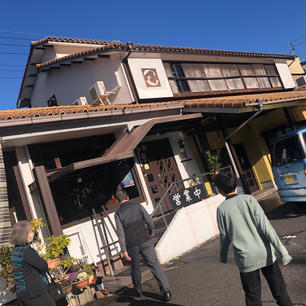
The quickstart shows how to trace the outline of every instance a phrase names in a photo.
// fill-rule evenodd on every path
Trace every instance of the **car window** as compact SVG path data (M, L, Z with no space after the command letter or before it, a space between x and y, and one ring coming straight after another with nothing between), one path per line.
M302 159L302 154L301 145L297 136L293 136L293 137L286 139L275 144L275 165L278 166L285 165L293 162Z

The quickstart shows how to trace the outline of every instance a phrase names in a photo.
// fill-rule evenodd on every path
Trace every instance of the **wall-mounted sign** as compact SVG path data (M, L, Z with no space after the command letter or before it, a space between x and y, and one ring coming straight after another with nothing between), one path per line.
M187 188L183 190L175 192L176 193L169 194L169 199L171 204L175 209L193 204L207 198L207 193L203 185L201 184L200 184L195 186Z
M149 59L129 58L128 61L129 66L140 99L158 98L167 97L172 97L173 95L172 91L169 84L161 59Z
M143 77L145 81L146 86L149 87L161 87L161 85L156 69L152 68L144 68L140 69L142 70Z

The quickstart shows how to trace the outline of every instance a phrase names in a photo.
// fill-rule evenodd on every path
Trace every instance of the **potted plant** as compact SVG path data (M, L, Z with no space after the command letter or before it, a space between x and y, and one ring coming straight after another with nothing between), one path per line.
M76 272L76 274L72 281L73 285L75 285L80 289L84 288L89 285L89 276L87 272L85 271L78 271L80 272Z
M69 278L70 277L67 277L57 282L62 286L63 293L67 295L68 294L72 291L72 287L73 283L72 282Z
M9 290L12 292L16 291L15 290L15 283L14 279L12 263L11 262L12 246L10 245L4 245L0 247L0 277L4 280L4 284L2 289L0 287L1 291L5 292Z
M89 285L90 277L94 275L93 270L91 265L89 264L85 264L82 260L78 260L73 264L69 270L70 274L69 273L69 278L72 282L73 284L77 286L77 288L81 289Z
M215 152L211 151L207 151L205 152L207 156L207 160L209 165L210 171L213 174L221 168L220 155L222 148L219 148L215 150L213 151Z

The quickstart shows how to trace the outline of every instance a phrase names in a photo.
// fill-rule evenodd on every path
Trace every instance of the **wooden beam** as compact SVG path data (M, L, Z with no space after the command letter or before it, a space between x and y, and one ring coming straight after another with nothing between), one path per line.
M27 220L30 221L33 219L33 218L28 201L26 195L25 187L23 183L22 179L18 166L13 166L13 170L15 177L19 193L20 197Z
M87 61L95 61L96 58L92 57L84 57L84 60Z
M52 233L53 235L58 236L63 234L59 218L53 197L49 183L47 177L46 171L44 166L38 166L33 169L35 177L36 183L37 183L39 192L41 196L41 199L45 208L45 209Z
M51 172L47 174L48 178L48 179L50 183L74 171L75 171L74 164L71 164L67 166L57 170L51 171Z
M100 54L98 54L98 57L101 58L110 58L110 55Z
M62 167L61 161L59 157L55 157L54 160L55 164L57 169L61 169Z

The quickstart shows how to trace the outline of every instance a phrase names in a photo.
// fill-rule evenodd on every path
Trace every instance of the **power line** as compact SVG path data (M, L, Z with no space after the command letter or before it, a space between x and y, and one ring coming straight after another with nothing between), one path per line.
M29 45L19 44L14 44L0 43L1 46L18 46L25 47L29 47Z
M44 35L46 34L38 33L25 32L11 31L4 31L0 30L0 33L9 33L22 34L37 35Z
M0 79L20 79L23 77L0 77Z
M14 70L4 69L0 69L0 71L14 72L20 72L24 70Z
M0 54L5 54L18 55L29 55L26 53L21 53L7 52L0 52Z
M16 37L2 36L0 34L0 39L4 39L19 40L34 40L31 38L26 38L20 37Z
M0 62L0 66L17 66L15 67L20 66L24 67L26 65L20 64L1 64Z

